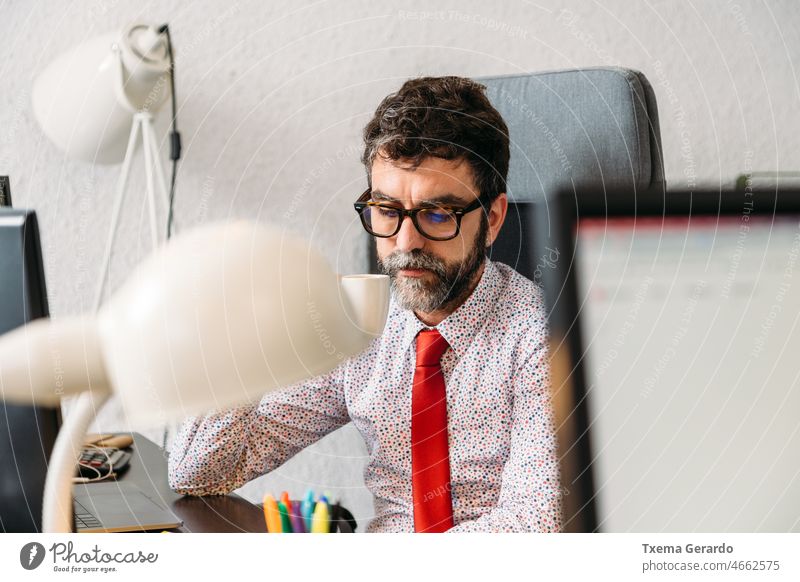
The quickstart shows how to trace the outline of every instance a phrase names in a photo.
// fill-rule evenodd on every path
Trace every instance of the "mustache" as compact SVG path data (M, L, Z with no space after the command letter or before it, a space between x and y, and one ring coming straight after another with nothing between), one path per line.
M395 252L378 261L383 274L393 277L401 270L406 269L425 269L432 272L441 278L446 277L446 265L439 259L420 250L414 250L409 253Z

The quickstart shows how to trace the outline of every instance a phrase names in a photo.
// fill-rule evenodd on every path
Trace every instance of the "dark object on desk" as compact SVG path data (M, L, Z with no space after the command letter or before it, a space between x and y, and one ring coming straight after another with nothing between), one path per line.
M12 207L12 201L10 189L10 184L8 176L0 176L0 207Z
M132 452L121 449L113 448L104 448L92 446L85 448L78 462L78 468L77 472L80 477L91 480L108 478L112 476L120 476L129 466L129 462L132 456Z
M94 434L86 436L84 450L78 462L78 476L84 479L93 480L100 480L117 477L128 468L132 453L127 450L134 442L132 437L127 434Z
M60 423L60 409L11 405L0 400L0 498L0 530L7 532L40 532L42 523L42 501L47 467ZM34 211L0 208L0 333L8 332L32 320L49 315L37 221ZM7 179L0 185L9 195Z
M338 503L336 503L331 506L330 522L329 533L354 533L357 526L357 523L354 517L350 511Z

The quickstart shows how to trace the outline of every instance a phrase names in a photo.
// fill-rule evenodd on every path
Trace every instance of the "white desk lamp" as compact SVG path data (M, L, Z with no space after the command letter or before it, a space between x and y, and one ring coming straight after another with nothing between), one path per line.
M329 370L360 351L382 332L388 311L389 277L378 275L337 276L302 240L246 222L202 228L174 238L143 262L97 314L69 320L38 320L0 337L0 386L3 398L11 402L56 406L64 395L81 394L62 427L52 454L45 489L43 528L46 532L70 532L72 524L72 482L84 435L96 409L113 393L119 396L130 423L159 424L211 410L258 402L264 393Z
M162 205L167 205L168 199L163 168L153 125L153 115L169 97L169 81L170 61L166 35L153 25L133 24L120 31L90 40L63 54L52 62L35 80L32 95L33 111L43 131L53 143L71 157L94 163L111 164L122 163L101 274L94 300L95 310L99 308L108 274L108 269L134 153L141 135L143 144L147 195L153 249L159 243L157 185Z

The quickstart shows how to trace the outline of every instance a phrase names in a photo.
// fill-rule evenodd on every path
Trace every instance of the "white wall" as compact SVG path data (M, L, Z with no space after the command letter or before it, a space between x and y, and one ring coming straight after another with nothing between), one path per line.
M424 74L484 75L599 65L619 65L642 70L654 85L659 102L667 178L673 186L697 183L729 183L743 170L798 170L800 86L795 68L800 51L800 14L794 1L598 1L592 2L460 1L379 3L372 1L278 1L234 0L230 2L36 1L13 0L0 8L0 72L0 174L10 174L16 206L36 208L40 216L52 314L57 317L89 310L107 228L118 167L93 166L67 159L43 137L33 118L30 101L32 80L55 56L83 40L136 20L170 23L176 50L180 126L185 148L179 176L176 213L179 230L208 221L244 217L275 224L304 234L344 273L366 269L365 241L350 204L366 183L359 163L361 130L380 99L408 77ZM288 489L299 496L307 486L337 490L364 524L372 509L361 475L366 449L350 424L266 478L244 488L244 494L259 500L263 489ZM148 233L141 196L130 195L112 269L112 287L116 287L147 250ZM119 413L112 405L103 414L99 429L117 429ZM143 187L138 176L131 192Z

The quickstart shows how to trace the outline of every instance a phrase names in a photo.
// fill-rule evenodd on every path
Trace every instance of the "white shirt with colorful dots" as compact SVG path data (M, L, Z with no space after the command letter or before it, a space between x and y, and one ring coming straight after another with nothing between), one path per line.
M450 345L441 361L446 387L454 528L448 531L515 532L556 532L561 528L560 486L549 381L546 313L539 287L509 267L487 260L480 282L465 302L436 327ZM375 514L367 527L367 532L410 532L414 530L411 469L411 399L417 333L426 327L410 310L401 309L392 299L385 331L364 352L342 363L331 372L265 395L258 405L186 420L175 440L169 460L169 483L176 492L194 495L225 494L274 469L323 436L351 421L365 439L370 457L364 473L366 486L374 496Z

